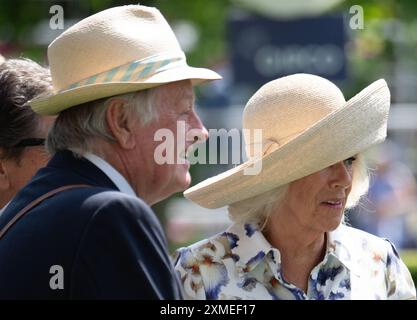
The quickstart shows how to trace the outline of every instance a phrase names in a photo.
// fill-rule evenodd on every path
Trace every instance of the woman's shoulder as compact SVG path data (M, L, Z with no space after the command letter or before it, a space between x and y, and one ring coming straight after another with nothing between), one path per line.
M387 299L416 299L416 291L409 271L402 260L393 243L387 239L381 238L358 229L346 226L338 227L341 246L347 249L349 256L346 260L357 274L361 275L361 279L365 280L368 279L374 280L373 284L374 288L378 283L383 284L385 292L382 296L386 296Z
M341 240L346 243L350 243L354 245L359 245L363 247L366 244L379 247L385 247L390 246L390 241L387 239L379 237L365 231L349 226L345 225L341 225L336 231L337 237Z
M234 245L235 240L233 235L226 230L226 231L217 234L184 247L178 248L172 255L174 259L176 265L180 259L189 259L191 258L200 260L205 257L209 256L218 261L222 259L227 256L232 255L231 249Z
M178 274L184 289L184 297L187 299L202 299L219 297L224 286L230 281L228 271L228 267L236 260L231 248L235 240L232 234L226 231L185 247L177 249L172 256L175 269Z
M358 259L366 257L367 258L371 257L372 260L377 260L379 259L386 263L390 258L393 255L399 258L398 252L393 244L390 240L376 236L362 230L345 225L341 225L338 229L333 232L331 237L334 243L346 249L353 258Z

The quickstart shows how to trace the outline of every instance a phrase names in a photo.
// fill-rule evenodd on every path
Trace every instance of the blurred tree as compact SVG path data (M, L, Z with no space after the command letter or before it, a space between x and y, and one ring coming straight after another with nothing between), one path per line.
M411 85L407 88L401 85L404 79L408 77L407 73L414 74L417 69L417 2L413 0L396 1L392 0L347 0L335 9L349 13L349 8L354 5L362 6L364 14L364 28L353 30L347 25L351 38L347 48L351 69L351 82L349 88L350 93L356 92L378 78L385 78L390 85L393 102L403 102L416 101L416 85Z
M129 4L137 4L139 1L117 0L1 0L0 5L0 51L7 56L26 56L39 61L45 59L46 45L41 47L33 37L33 30L37 28L40 23L49 21L52 16L49 12L51 5L59 5L63 7L65 20L78 20L110 7ZM157 7L174 26L178 21L189 22L194 27L197 37L195 46L187 54L190 64L202 65L212 64L225 53L225 19L230 1L220 0L178 0L174 1L162 0L144 0L139 2L144 5Z

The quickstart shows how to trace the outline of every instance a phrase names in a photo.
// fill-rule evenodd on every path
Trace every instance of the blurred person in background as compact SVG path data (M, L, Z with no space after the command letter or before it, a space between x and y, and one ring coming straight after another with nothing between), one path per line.
M269 82L257 91L247 104L243 113L243 129L263 129L262 141L253 141L250 137L251 133L245 132L246 152L250 156L258 144L262 150L261 156L194 186L184 193L186 197L204 207L215 208L227 205L233 225L224 232L177 251L174 256L175 267L181 278L185 297L189 299L376 299L415 299L416 293L411 276L392 243L344 224L344 209L355 206L367 190L369 181L362 153L385 139L390 101L390 92L384 80L374 82L348 101L334 84L321 77L305 74L295 74ZM244 174L247 167L262 165L262 171L256 175Z
M181 299L181 290L166 248L167 244L160 222L150 207L177 192L185 190L191 182L189 171L190 163L185 159L188 149L200 138L203 142L207 137L207 131L195 111L193 85L220 78L219 74L207 69L190 67L173 31L158 9L139 5L131 5L107 9L82 20L65 31L49 45L48 50L54 93L32 100L29 105L40 115L59 115L47 137L47 148L53 155L51 160L11 202L0 219L0 260L8 263L0 263L0 299ZM186 136L183 144L168 145L166 152L174 151L174 163L158 163L154 152L161 143L155 136L160 129L167 130L176 138L179 121L183 124Z
M52 85L49 70L28 59L10 59L0 64L0 215L8 203L16 194L32 177L39 168L45 165L49 157L44 145L47 134L54 121L55 117L38 115L26 104L29 100L39 95L52 92Z
M399 153L398 147L392 141L388 141L375 150L371 160L375 165L375 169L372 173L370 182L370 186L367 199L349 214L349 221L353 226L378 236L389 239L400 249L416 247L417 227L416 223L417 195L417 186L416 181L410 168L396 157Z

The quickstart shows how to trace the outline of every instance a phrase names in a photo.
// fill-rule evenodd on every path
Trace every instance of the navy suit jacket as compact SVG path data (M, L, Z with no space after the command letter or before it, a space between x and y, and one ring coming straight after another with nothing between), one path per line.
M140 199L121 193L107 176L93 164L84 158L76 158L68 151L56 153L45 168L41 169L30 182L17 195L0 218L0 229L4 227L19 211L36 198L58 187L73 184L87 184L94 187L68 190L58 194L44 201L30 211L13 225L0 241L0 299L181 299L180 287L167 252L166 240L160 224L150 207ZM58 287L63 273L63 289Z

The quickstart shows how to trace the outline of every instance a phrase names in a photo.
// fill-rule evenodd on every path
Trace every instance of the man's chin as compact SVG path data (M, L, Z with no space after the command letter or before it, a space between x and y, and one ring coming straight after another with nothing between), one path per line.
M189 188L189 187L191 184L192 180L191 176L189 172L187 172L184 178L183 190L181 191L184 191Z
M185 173L181 173L181 175L178 175L176 181L176 191L174 192L182 192L189 188L191 184L192 178L191 180L191 176L189 172Z

